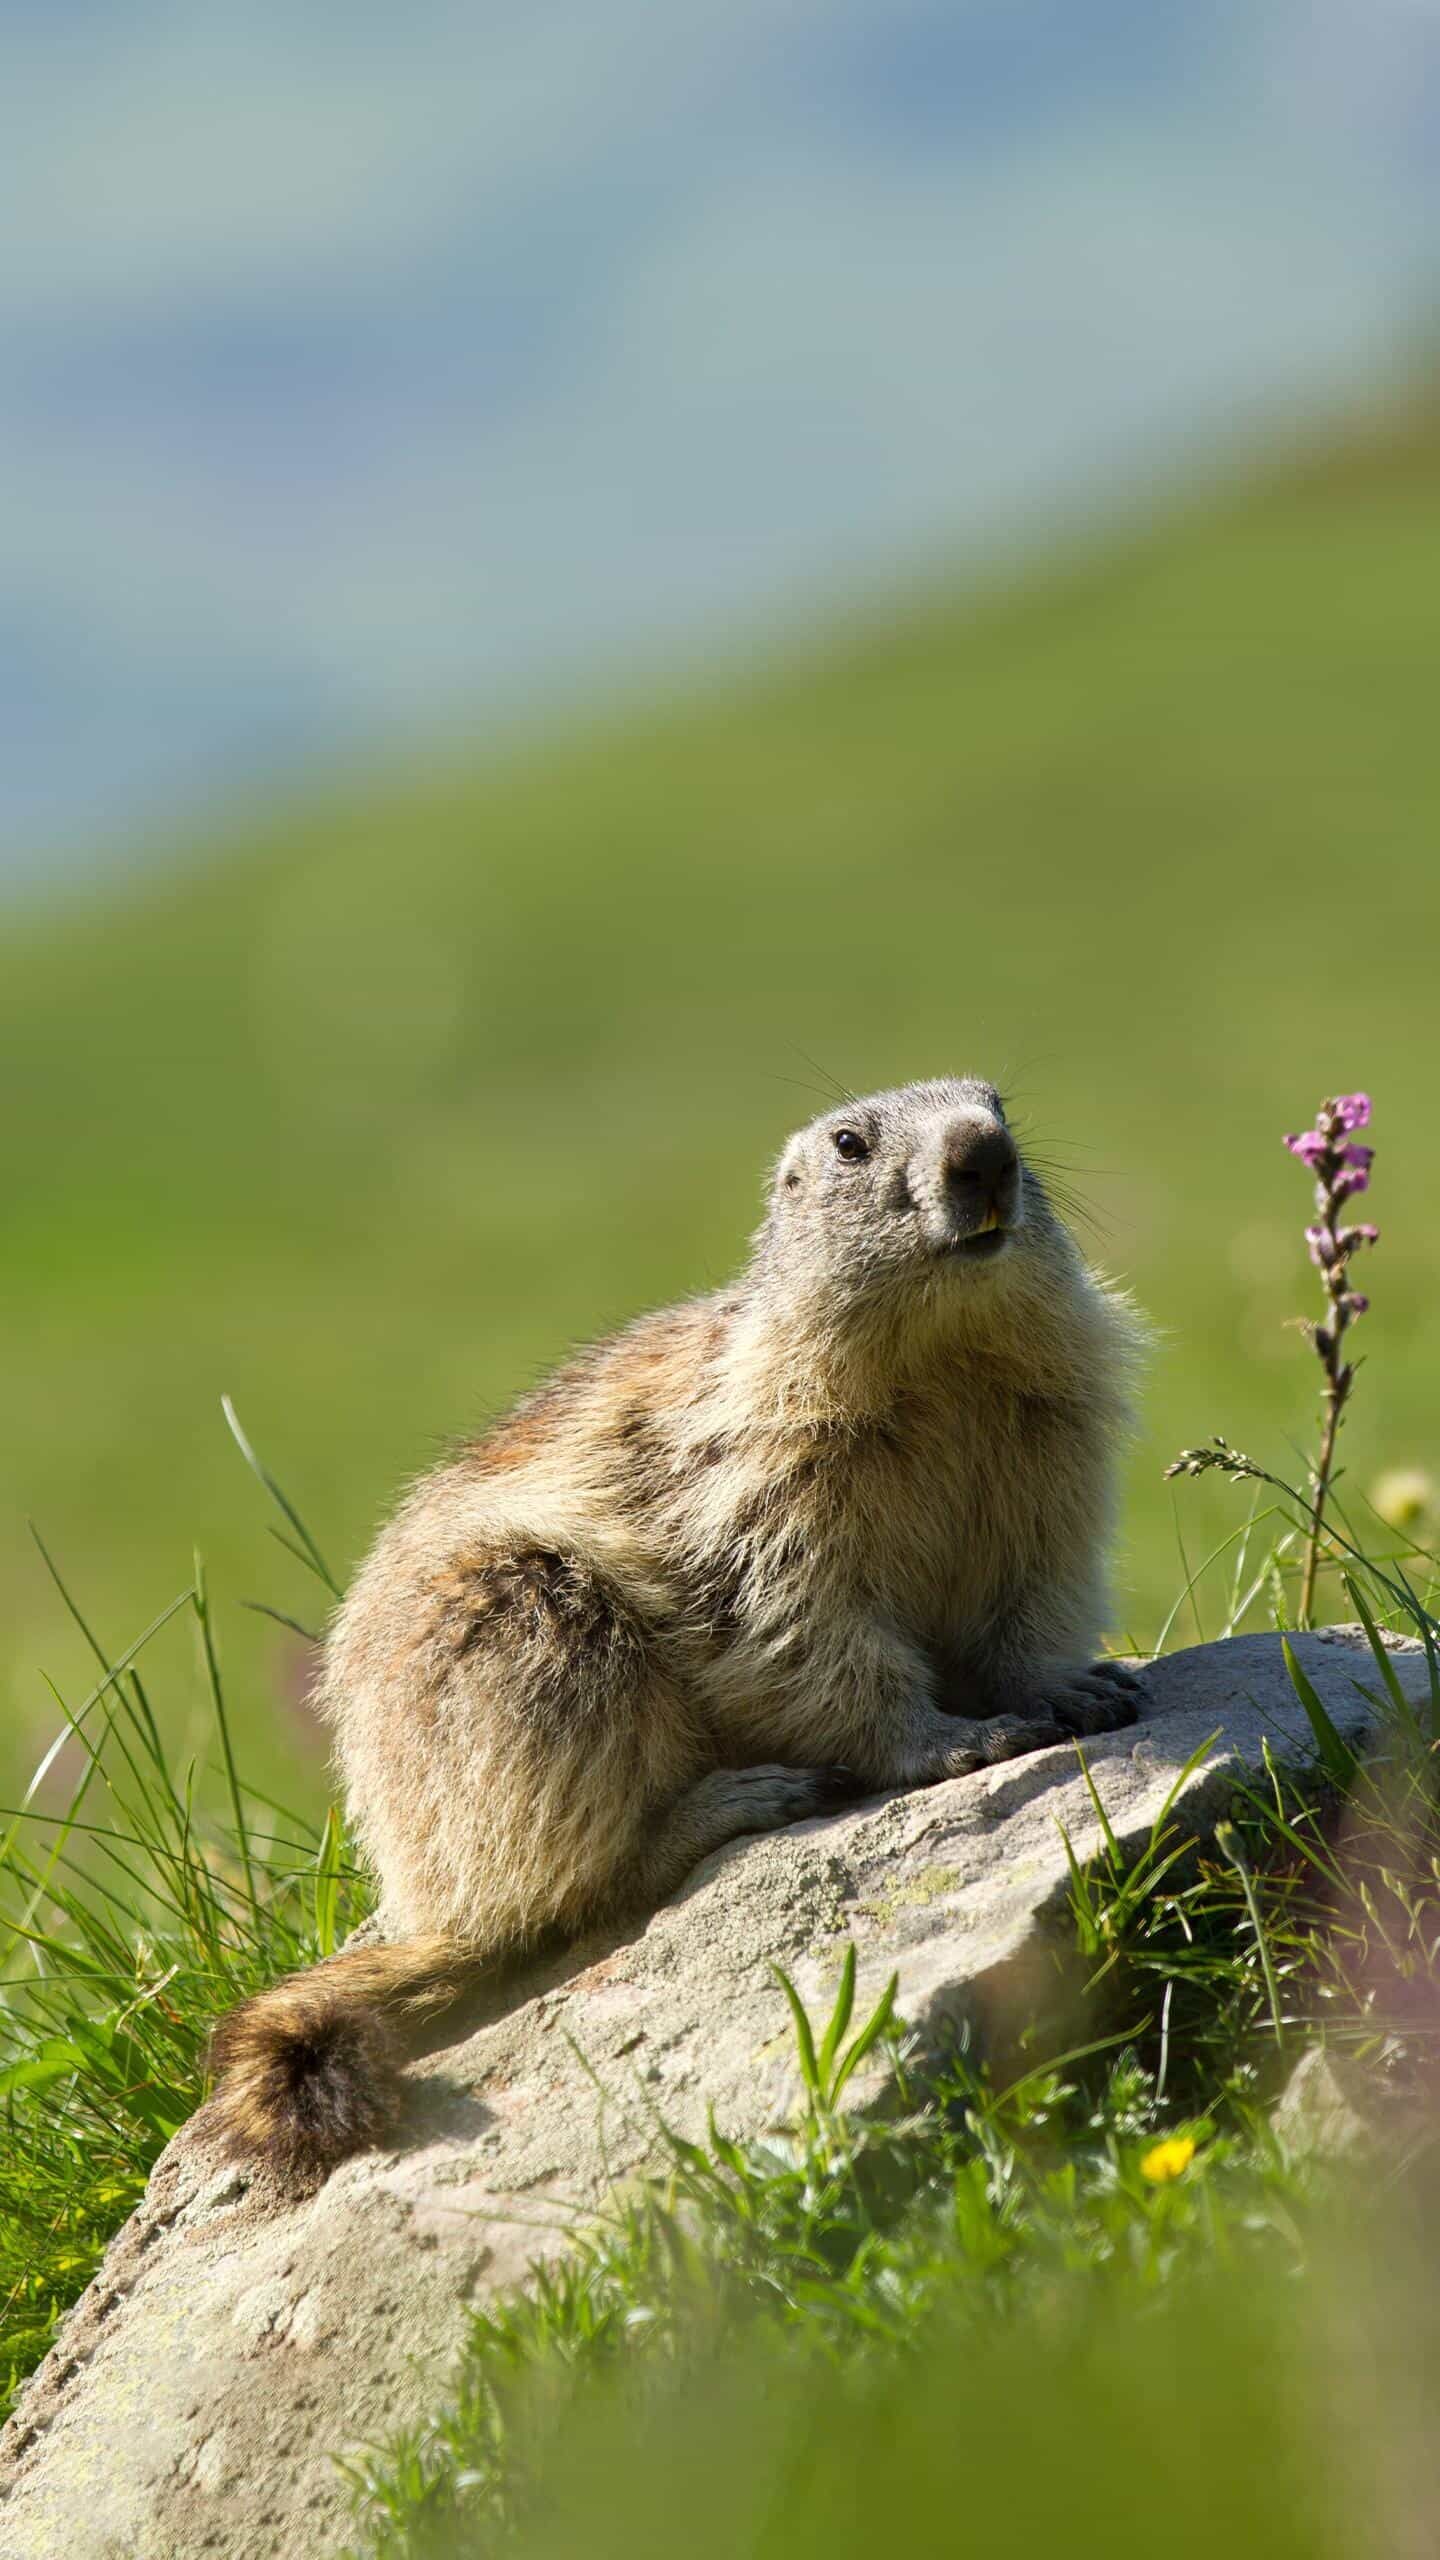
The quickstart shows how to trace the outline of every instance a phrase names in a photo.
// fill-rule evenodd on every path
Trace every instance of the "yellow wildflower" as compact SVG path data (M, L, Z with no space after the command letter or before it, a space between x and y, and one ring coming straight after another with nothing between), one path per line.
M1421 1469L1401 1467L1387 1471L1373 1485L1370 1497L1373 1508L1388 1525L1400 1531L1415 1529L1432 1510L1435 1502L1435 1484Z
M1195 2140L1187 2135L1176 2135L1160 2141L1147 2150L1140 2163L1141 2175L1152 2183L1163 2184L1179 2178L1190 2165L1196 2150Z

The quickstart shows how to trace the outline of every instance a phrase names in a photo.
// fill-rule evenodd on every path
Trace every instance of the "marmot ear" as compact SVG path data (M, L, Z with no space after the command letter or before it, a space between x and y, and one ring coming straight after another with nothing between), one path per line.
M792 1193L800 1188L803 1180L803 1156L800 1142L794 1139L783 1153L777 1166L774 1186L777 1194Z

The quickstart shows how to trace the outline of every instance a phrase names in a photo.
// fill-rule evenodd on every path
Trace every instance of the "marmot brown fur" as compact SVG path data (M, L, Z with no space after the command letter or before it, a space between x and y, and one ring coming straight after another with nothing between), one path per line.
M229 2145L303 2185L387 2131L406 2022L446 2006L487 1966L551 1933L660 1903L717 1844L796 1821L863 1790L916 1787L1133 1718L1132 1676L1091 1661L1102 1629L1112 1466L1139 1323L1125 1300L1094 1279L1010 1133L997 1090L970 1079L917 1084L830 1110L784 1148L749 1267L736 1286L648 1317L579 1357L407 1497L359 1572L330 1633L323 1687L351 1820L380 1884L382 1926L396 1943L348 1951L249 2000L215 2030L216 2114Z

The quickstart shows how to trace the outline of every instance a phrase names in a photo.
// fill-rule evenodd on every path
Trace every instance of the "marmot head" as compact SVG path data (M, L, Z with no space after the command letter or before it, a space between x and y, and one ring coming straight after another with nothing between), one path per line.
M1036 1175L1026 1165L1008 1125L1000 1092L985 1080L964 1078L915 1084L840 1104L793 1136L778 1159L766 1221L757 1240L764 1270L782 1275L808 1297L822 1293L835 1307L921 1300L938 1309L1013 1285L1019 1266L1074 1253Z

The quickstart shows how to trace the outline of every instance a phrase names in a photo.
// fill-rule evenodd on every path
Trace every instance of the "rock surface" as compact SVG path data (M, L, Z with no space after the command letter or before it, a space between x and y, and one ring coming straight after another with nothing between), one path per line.
M993 2046L1039 2021L1062 2033L1067 1999L1065 1827L1081 1859L1100 1847L1099 1825L1072 1746L725 1848L637 1934L582 1946L512 1982L449 2045L417 2063L396 2148L351 2161L299 2207L214 2160L202 2112L177 2137L0 2441L0 2547L8 2560L318 2560L349 2540L349 2493L333 2456L416 2419L442 2392L476 2300L521 2278L656 2150L659 2121L699 2135L711 2102L725 2131L747 2137L785 2120L798 2099L785 2006L769 1967L783 1964L814 2011L827 2007L847 1939L858 1947L857 2019L897 1968L900 2012L934 2052L967 2020ZM1282 1759L1308 1759L1309 1735L1273 1638L1256 1635L1171 1656L1150 1668L1147 1710L1138 1726L1085 1746L1095 1784L1122 1845L1143 1843L1189 1758L1219 1735L1173 1807L1185 1832L1202 1839L1269 1742ZM1375 1670L1361 1642L1341 1631L1299 1640L1300 1656L1342 1732L1362 1734ZM1416 1696L1426 1691L1424 1658L1398 1650L1399 1674Z

